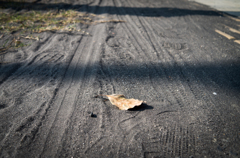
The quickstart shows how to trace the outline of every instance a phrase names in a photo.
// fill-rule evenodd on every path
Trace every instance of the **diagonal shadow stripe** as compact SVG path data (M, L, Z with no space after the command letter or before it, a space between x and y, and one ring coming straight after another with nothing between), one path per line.
M53 78L53 71L54 75L63 75L64 78L65 81L76 80L85 80L97 75L102 69L106 73L105 76L109 77L115 80L120 79L118 78L124 79L124 82L131 83L136 80L141 80L139 81L148 80L150 76L154 80L159 80L167 77L171 77L171 81L175 81L180 80L183 82L190 82L198 80L202 83L207 85L213 83L217 85L221 88L225 88L236 91L240 92L240 63L225 62L221 62L219 65L211 63L192 64L184 65L185 66L162 64L147 64L149 63L140 64L122 65L117 63L109 65L97 63L93 65L89 66L81 65L77 67L58 65L53 64L49 63L48 64L44 63L40 64L33 63L24 67L20 64L16 64L0 65L0 84L4 81L11 77L17 78L19 77L29 79L29 78L39 80L39 79L46 80ZM67 71L74 71L73 76L68 76L62 74ZM78 74L83 71L84 75L80 75Z
M73 5L65 3L48 4L40 3L15 2L8 2L1 0L0 1L0 7L3 8L10 8L16 11L23 10L21 9L34 10L42 10L55 9L57 10L62 9L66 10L71 9L75 9L79 11L81 11L83 7L84 12L87 7L87 12L93 13L96 14L103 14L103 13L123 15L134 15L152 17L160 17L158 16L167 17L184 16L189 15L193 15L214 16L222 16L222 14L212 10L195 10L187 9L164 7L151 8L145 7L147 8L141 7L125 7L105 6L97 6L98 8L102 9L102 11L97 13L96 12L92 12L96 6L85 5ZM120 12L116 12L116 9L122 11Z

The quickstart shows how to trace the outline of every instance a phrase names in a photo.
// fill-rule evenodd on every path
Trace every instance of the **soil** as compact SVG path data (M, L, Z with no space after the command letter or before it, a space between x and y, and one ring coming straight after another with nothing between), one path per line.
M0 157L6 158L19 157L95 157L147 157L205 157L209 158L230 157L239 157L240 151L240 44L226 38L215 32L215 28L231 35L240 40L240 34L230 32L226 25L232 28L239 29L239 23L229 16L200 4L183 0L65 0L65 2L53 0L38 0L33 4L29 2L28 6L35 5L27 9L55 8L71 9L103 16L109 19L122 20L126 22L110 22L87 25L81 24L81 28L90 34L67 33L58 31L54 32L48 31L39 34L40 41L33 41L32 45L13 50L9 50L0 56ZM134 98L148 102L131 110L120 110L103 97L95 97L102 94L123 94L128 98ZM17 10L16 6L8 10ZM20 4L24 2L15 2Z

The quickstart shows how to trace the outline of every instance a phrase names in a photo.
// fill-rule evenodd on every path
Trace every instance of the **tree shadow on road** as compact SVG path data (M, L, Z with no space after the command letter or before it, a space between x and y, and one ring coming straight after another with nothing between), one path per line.
M220 13L212 10L195 10L178 8L162 7L151 8L145 7L127 7L105 6L92 6L88 4L79 5L75 5L64 3L49 4L41 3L19 2L8 2L1 0L0 1L0 7L2 8L6 8L11 9L17 11L19 11L23 9L28 10L43 11L48 10L65 10L72 9L80 11L85 11L89 13L100 14L105 14L103 13L111 14L116 15L114 14L121 15L135 15L139 16L156 17L172 17L179 16L194 15L215 16L223 16Z
M64 66L60 64L56 65L53 63L41 63L43 64L31 63L23 68L24 72L18 71L23 65L19 63L5 64L0 64L0 84L6 80L10 76L36 80L36 82L39 80L49 80L57 75L63 74L62 78L66 81L79 80L88 80L92 77L96 75L100 75L101 77L101 72L104 71L104 76L116 81L120 79L124 80L125 84L130 84L136 81L140 81L149 80L149 76L152 81L156 81L163 80L170 83L172 82L179 81L184 82L188 84L203 84L207 86L217 86L220 88L228 90L232 90L240 92L240 64L231 62L223 62L218 64L214 63L188 64L182 66L178 65L158 64L146 64L142 65L138 64L126 65L119 65L116 63L112 65L107 65L105 64L99 65L99 63L90 66L86 65L82 65L77 67L69 66ZM75 72L71 75L67 75L67 71ZM54 68L54 75L52 73Z

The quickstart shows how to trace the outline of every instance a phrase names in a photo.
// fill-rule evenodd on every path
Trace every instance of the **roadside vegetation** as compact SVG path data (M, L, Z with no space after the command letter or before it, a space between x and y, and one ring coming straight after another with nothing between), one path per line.
M38 33L46 31L50 31L65 30L71 31L76 30L76 23L80 23L89 24L92 22L91 16L93 16L94 15L90 15L73 10L62 10L58 12L53 10L54 11L43 12L35 11L31 11L11 13L5 13L1 12L0 16L0 20L1 26L0 28L1 32L6 33L10 33L18 31L21 31L21 33L34 33L34 32Z
M81 24L80 23L89 25L93 22L92 17L94 17L94 14L90 14L79 12L75 10L59 10L61 11L52 10L44 12L36 11L32 10L32 11L17 12L11 13L0 12L0 40L4 36L8 35L12 36L12 40L3 42L0 46L0 52L4 51L10 48L17 48L27 46L21 42L21 38L32 40L39 40L38 34L42 32L49 31L54 31L81 32L81 28L77 28L77 24Z
M27 10L25 4L22 0L21 3L16 3L16 1L12 3L10 2L3 3L3 5L0 5L0 40L2 44L0 47L0 55L10 48L17 48L25 46L29 44L24 44L22 39L33 40L39 40L39 33L47 31L51 31L58 32L56 31L67 32L77 32L88 35L90 33L82 31L80 27L82 25L88 25L100 23L111 22L124 22L120 20L104 20L104 16L95 16L97 15L78 11L73 9L59 10L59 9L39 10L29 9L29 5ZM21 9L16 9L19 11L9 11L8 8L15 7L19 7L18 4L21 5ZM4 36L8 36L7 40L1 41Z

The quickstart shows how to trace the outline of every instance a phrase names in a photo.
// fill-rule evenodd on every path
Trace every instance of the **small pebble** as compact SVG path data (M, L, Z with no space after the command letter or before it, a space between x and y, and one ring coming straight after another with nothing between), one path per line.
M94 115L92 111L90 114L90 117L92 117L96 118L97 116L95 113Z
M213 95L217 95L217 93L215 92L213 92Z
M212 141L213 143L217 142L217 139L215 137Z

